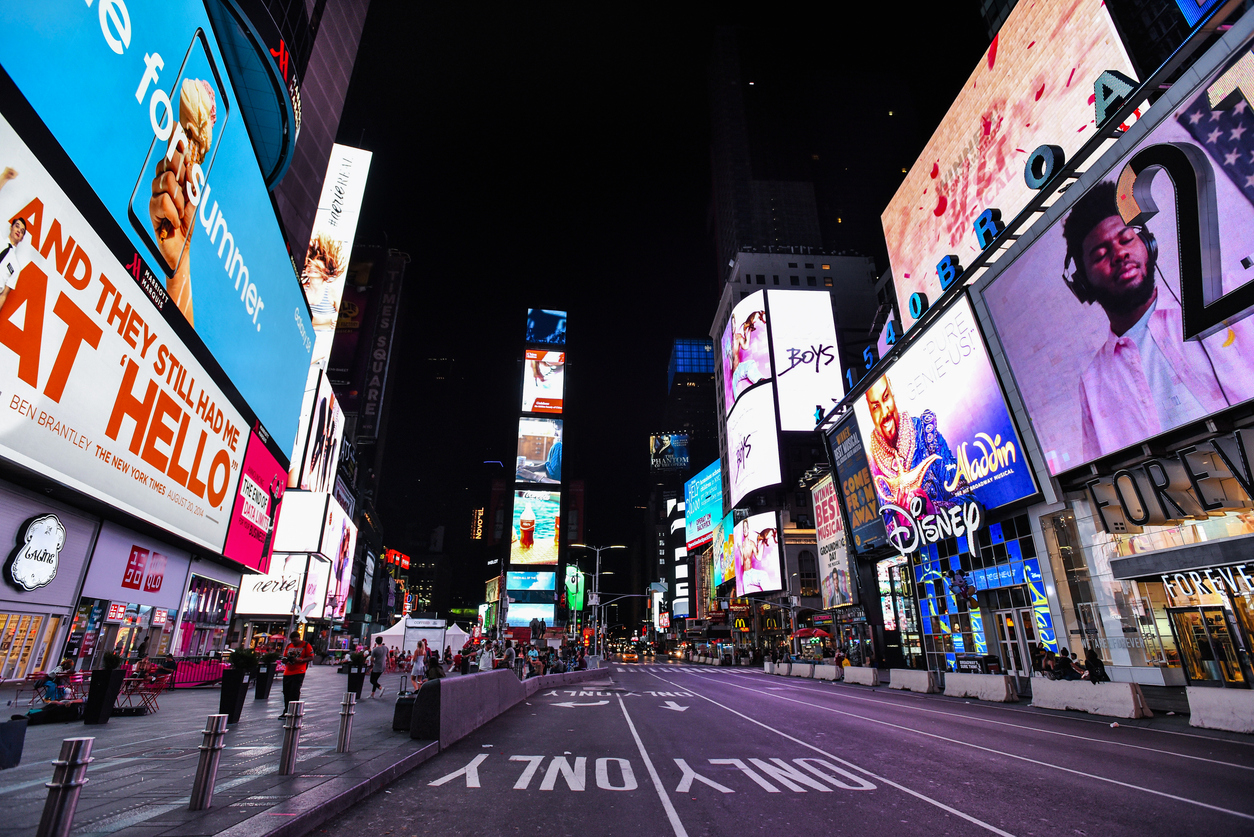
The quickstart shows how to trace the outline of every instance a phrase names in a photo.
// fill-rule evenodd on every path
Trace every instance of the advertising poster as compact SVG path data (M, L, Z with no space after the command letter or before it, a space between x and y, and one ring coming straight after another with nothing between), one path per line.
M0 210L6 219L21 216L25 222L10 224L9 232L24 224L12 275L5 278L7 291L0 308L0 402L7 411L0 416L0 455L217 553L224 547L250 426L138 285L125 279L127 272L104 237L118 243L111 219L102 216L103 232L90 224L7 121L0 117Z
M82 596L176 610L180 605L190 565L189 554L105 520L101 525L82 590Z
M302 450L295 452L292 458L294 477L288 481L303 490L327 494L333 490L345 424L344 414L339 406L326 373L316 369L317 385L310 406L309 420L304 433Z
M650 436L650 467L651 473L658 473L684 471L688 469L689 463L688 434L662 434Z
M585 599L586 579L583 573L574 565L568 565L565 569L564 586L566 607L570 613L577 613L584 609Z
M1060 221L1046 229L982 293L1052 475L1067 471L1254 397L1254 303L1254 273L1245 266L1254 249L1254 114L1242 96L1210 105L1208 90L1239 90L1241 63L1254 61L1248 42L1222 71L1207 79L1082 195L1069 193ZM1135 171L1148 156L1172 153L1177 171ZM1213 324L1218 330L1202 339L1184 339L1188 323ZM1201 217L1194 231L1178 216L1178 199ZM1207 184L1195 195L1176 191L1172 182ZM1212 303L1228 306L1221 319L1205 311ZM1131 191L1116 185L1132 181Z
M734 579L736 575L737 555L737 549L734 536L734 526L733 513L729 512L715 527L713 535L712 568L712 585L717 587Z
M1047 3L1021 3L1015 6L881 216L903 327L910 328L909 297L919 291L935 302L942 293L936 264L951 253L963 263L980 250L972 225L986 208L998 208L1006 221L1015 216L1033 195L1022 174L1030 153L1043 143L1061 147L1068 159L1094 134L1094 82L1104 71L1113 70L1136 77L1104 4L1090 0L1059 0Z
M830 475L819 480L812 489L812 497L816 521L816 537L818 548L818 567L823 609L828 609L847 604L856 604L858 600L856 584L851 581L851 569L847 547L847 541L835 486Z
M530 490L514 491L513 519L511 535L510 560L511 564L556 564L558 556L558 527L560 523L560 493L556 491Z
M736 596L742 596L783 589L782 579L781 552L777 513L769 512L749 516L734 525Z
M556 572L506 572L506 590L511 591L518 590L555 591Z
M291 615L299 602L306 566L306 554L275 554L269 572L265 575L247 575L242 578L235 613L242 615Z
M516 470L516 481L527 483L561 484L563 422L561 419L553 419L522 417L519 422Z
M741 300L733 309L720 342L722 363L725 412L730 413L742 393L756 384L771 379L769 343L764 291L758 291Z
M770 290L769 295L771 330L780 426L782 431L813 431L819 419L843 398L845 390L834 323L829 296L802 291Z
M550 352L527 349L525 353L522 412L527 413L548 413L561 414L563 405L565 352Z
M499 601L500 585L501 580L499 576L486 582L485 587L485 601L489 603Z
M321 554L331 560L331 576L324 615L328 619L342 619L345 614L348 600L351 595L351 578L354 559L357 528L334 498L327 497L327 506L322 543Z
M374 320L378 308L380 283L371 281L373 272L383 273L382 264L373 261L350 262L337 316L335 337L327 367L327 373L337 394L342 409L348 414L355 414L359 411L369 360Z
M326 599L332 564L327 558L317 554L311 554L308 561L303 592L300 605L301 612L306 619L316 619L323 613Z
M770 387L763 387L746 394L727 421L728 467L732 505L738 504L743 497L754 490L779 483L781 478L774 398Z
M379 285L377 292L377 310L367 352L361 353L365 361L360 378L362 385L358 404L355 440L358 444L377 437L379 420L382 413L383 396L387 385L391 349L395 332L405 269L410 259L406 253L389 252L381 272L376 274Z
M335 143L332 148L320 198L311 231L311 237L300 282L312 317L315 341L311 364L323 367L328 363L334 338L358 219L372 156L371 152Z
M876 496L887 523L906 511L914 518L944 513L976 501L987 511L1036 494L1035 482L976 323L969 299L964 296L932 323L928 330L853 405L859 426L869 430L862 436Z
M546 625L552 626L554 622L555 605L551 603L511 603L506 612L507 626L513 628L525 628L529 626L532 619L540 619L545 621Z
M837 424L827 439L835 475L846 509L855 552L863 552L886 543L886 533L880 515L865 451L856 416L851 414Z
M184 345L176 360L220 367L273 437L291 439L300 406L303 370L308 369L313 347L312 323L272 203L203 4L128 0L125 7L78 4L54 15L38 4L11 5L5 8L0 63L19 93L0 83L0 106L11 121L32 110L74 165L116 225L106 234L94 214L91 219L121 265L116 267L91 262L93 276L106 275L124 297L139 289L161 313L146 324L175 330ZM30 172L11 158L0 163L18 173L0 198L6 220L18 211L4 200ZM27 142L52 153L52 143Z
M564 346L566 342L567 311L536 309L527 309L526 343L559 346Z
M224 555L260 572L267 572L287 477L286 471L255 430L250 433L228 531Z
M684 484L686 545L690 551L712 541L716 523L722 516L722 485L721 460L717 460Z

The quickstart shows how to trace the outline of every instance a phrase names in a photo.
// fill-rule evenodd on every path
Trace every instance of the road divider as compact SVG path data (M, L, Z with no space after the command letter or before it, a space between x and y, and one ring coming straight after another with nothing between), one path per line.
M889 689L906 690L919 693L933 694L939 692L932 672L928 670L898 669L890 669L890 676Z
M1012 678L1008 675L978 674L969 673L947 672L945 676L945 685L944 694L949 697L972 698L984 701L1009 703L1018 701L1018 695Z
M1093 714L1132 719L1153 717L1153 712L1148 708L1139 684L1109 682L1096 684L1081 680L1068 681L1033 678L1032 683L1032 705L1039 708L1082 711Z
M1254 733L1254 691L1245 689L1202 687L1188 686L1187 691L1190 714L1190 726L1244 733Z

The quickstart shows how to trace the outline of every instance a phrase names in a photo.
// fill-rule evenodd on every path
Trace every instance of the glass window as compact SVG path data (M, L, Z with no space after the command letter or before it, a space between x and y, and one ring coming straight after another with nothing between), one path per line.
M814 276L807 276L807 285L813 287L817 286L817 278Z
M800 276L790 276L790 284L793 286L800 286Z

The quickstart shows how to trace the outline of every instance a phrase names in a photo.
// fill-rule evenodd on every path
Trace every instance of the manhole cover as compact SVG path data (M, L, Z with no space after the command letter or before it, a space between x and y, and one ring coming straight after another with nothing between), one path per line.
M194 750L174 748L166 748L157 750L145 751L133 755L148 758L167 759L178 758L190 754Z

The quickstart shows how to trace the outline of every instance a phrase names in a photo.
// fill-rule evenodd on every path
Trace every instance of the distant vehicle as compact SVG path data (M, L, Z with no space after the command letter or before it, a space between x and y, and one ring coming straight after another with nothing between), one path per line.
M639 661L639 655L634 651L625 651L620 656L620 662L630 662L634 663Z

